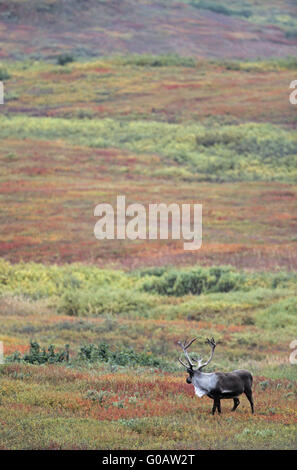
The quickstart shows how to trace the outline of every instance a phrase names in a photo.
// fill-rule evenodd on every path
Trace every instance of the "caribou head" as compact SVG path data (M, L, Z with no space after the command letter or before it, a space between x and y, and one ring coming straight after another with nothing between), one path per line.
M208 339L208 337L206 341L211 347L211 354L208 360L203 363L201 358L197 360L193 360L188 354L187 349L191 346L193 342L197 340L197 337L196 337L189 341L185 340L184 342L178 341L178 345L182 348L183 351L188 364L185 364L179 356L179 362L186 368L189 375L186 380L187 383L190 384L192 383L192 379L195 371L200 371L206 366L207 366L212 359L216 345L214 338Z
M201 370L210 363L213 357L216 343L213 337L210 339L207 338L206 342L211 348L211 353L209 359L205 362L200 358L196 360L190 357L188 350L197 337L191 340L182 342L178 340L178 344L181 348L187 362L185 363L179 356L179 362L186 368L188 375L186 382L194 385L195 393L200 397L206 395L214 400L212 415L217 410L221 414L221 408L220 399L232 398L234 402L233 411L237 408L240 402L238 396L244 392L250 403L252 412L254 412L254 408L252 394L252 384L253 380L252 375L248 370L237 370L227 373L219 372L205 373Z

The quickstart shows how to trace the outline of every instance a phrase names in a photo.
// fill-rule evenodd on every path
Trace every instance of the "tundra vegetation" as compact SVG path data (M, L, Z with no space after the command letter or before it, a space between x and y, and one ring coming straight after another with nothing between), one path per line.
M88 0L88 9L77 0L70 1L0 1L0 79L4 84L5 105L0 107L0 179L1 201L0 280L0 341L4 342L5 363L0 366L0 449L296 449L296 364L289 363L291 341L296 339L297 263L296 246L297 108L289 103L289 84L297 78L296 43L296 2L272 1L269 8L263 2L236 0L229 2L182 0L173 11L168 1L122 2L116 33L110 21L110 2ZM97 241L94 236L94 207L103 201L114 205L118 194L126 196L127 203L203 203L203 245L199 251L186 253L180 240ZM197 399L178 360L178 339L199 336L192 349L207 358L209 352L204 338L214 336L219 347L206 372L245 368L253 372L255 412L253 416L245 399L233 415L229 401L222 401L222 416L211 416L209 398ZM143 29L139 25L141 12L145 19ZM183 43L172 39L183 36Z
M1 290L1 338L4 342L6 362L0 369L1 448L174 448L294 448L296 436L296 365L289 364L289 345L296 332L296 272L239 271L231 266L144 268L127 272L77 264L57 266L32 263L11 264L3 261L0 268ZM210 330L215 335L219 348L207 371L247 368L253 372L255 413L251 418L248 402L243 399L234 416L229 401L222 401L223 416L211 418L209 398L196 398L192 386L185 383L186 374L177 361L179 353L177 342L180 337L198 333L197 347L192 349L207 358L209 351L203 341Z

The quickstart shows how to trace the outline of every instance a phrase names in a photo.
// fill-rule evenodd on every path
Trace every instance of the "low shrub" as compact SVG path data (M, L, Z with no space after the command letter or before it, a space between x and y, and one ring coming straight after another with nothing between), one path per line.
M296 39L297 37L297 32L294 28L293 30L289 30L285 32L285 36L289 39Z
M60 54L57 58L57 64L63 66L69 63L70 63L74 62L74 58L71 54L67 53L62 53L64 54Z
M23 356L17 351L6 359L7 362L24 362L32 364L58 363L60 362L69 361L69 345L65 345L64 351L60 352L55 352L55 349L53 345L50 345L47 350L45 348L41 348L39 344L34 341L30 341L30 349L28 354L24 354Z
M197 62L194 58L188 57L182 57L177 54L164 54L158 55L142 54L140 55L136 54L128 57L119 58L120 62L126 65L134 65L144 67L159 67L172 66L195 67Z
M145 268L139 271L139 273L141 277L148 276L161 276L165 273L167 268L166 267L156 266L158 267L153 267Z
M244 275L234 271L228 267L218 267L208 268L196 267L194 268L179 270L171 268L166 271L161 275L157 276L152 276L145 281L142 287L144 291L157 293L161 295L175 296L180 297L188 294L197 295L208 292L227 292L238 289L243 285Z
M209 0L198 0L200 1L191 0L191 5L197 8L208 10L217 13L229 16L237 16L245 18L248 18L252 16L252 11L248 9L240 9L230 8L218 2Z
M62 296L58 310L61 313L72 316L102 315L103 314L116 315L125 313L126 314L140 314L144 315L148 310L154 306L154 300L150 296L140 292L114 287L109 287L107 288L100 288L97 290L83 290L79 289L69 290Z
M132 348L128 348L120 350L112 351L107 343L102 342L97 345L91 344L82 346L79 351L78 356L80 360L85 360L89 362L109 362L116 365L122 366L133 365L155 367L161 367L165 366L165 362L155 357L151 354L146 352L135 352Z
M111 350L109 345L104 342L100 342L98 345L92 344L82 345L79 350L77 355L72 358L74 361L79 363L86 362L94 363L99 362L107 362L112 365L125 366L141 366L161 368L165 368L169 365L164 361L156 357L152 354L144 351L140 352L136 352L133 348L126 348L119 350ZM41 348L37 342L31 340L29 353L22 355L19 351L15 351L12 355L6 357L6 362L23 362L33 364L48 364L65 362L69 362L69 345L67 344L61 352L56 352L54 346L50 345L46 351L46 348Z
M274 330L279 329L285 329L289 330L293 332L296 328L296 309L297 297L293 295L292 297L285 299L276 302L258 314L256 324L260 327Z
M101 407L105 406L105 402L106 400L109 396L109 392L102 390L97 391L97 390L90 389L89 391L88 389L85 395L85 398L94 402L100 403L99 404Z
M0 68L0 81L4 81L9 79L11 77L7 70L3 68Z

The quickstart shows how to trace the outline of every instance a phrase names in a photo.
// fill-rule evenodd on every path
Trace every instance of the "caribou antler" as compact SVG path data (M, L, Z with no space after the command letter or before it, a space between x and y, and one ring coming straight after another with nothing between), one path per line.
M206 343L210 345L211 347L211 354L209 358L205 363L201 363L201 361L199 361L199 364L198 369L200 370L209 364L212 359L214 354L214 350L216 346L216 343L213 337L210 339L207 338Z
M181 364L186 368L188 368L188 364L187 366L181 359L181 355L178 359Z
M188 362L190 368L193 369L193 368L198 362L194 361L197 363L195 364L194 364L187 351L187 350L191 345L197 338L196 336L195 338L194 338L188 342L185 340L184 342L178 341L177 345L178 344L181 347ZM188 368L188 367L179 357L179 361L184 367Z
M197 338L196 336L195 338L194 338L188 342L185 340L184 342L178 341L178 345L182 348L183 352L188 363L188 365L181 360L181 356L179 357L179 361L185 368L189 368L195 370L200 370L209 364L212 359L214 354L214 350L216 346L216 343L213 337L210 339L207 338L206 343L210 345L211 347L211 354L208 360L204 363L203 364L202 359L195 360L191 359L187 351L187 350L191 345ZM196 369L193 368L195 367Z

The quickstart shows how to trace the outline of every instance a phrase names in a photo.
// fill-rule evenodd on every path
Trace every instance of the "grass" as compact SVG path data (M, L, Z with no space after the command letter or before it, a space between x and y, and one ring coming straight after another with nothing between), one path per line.
M254 269L295 269L297 265L295 253L296 167L296 137L293 131L296 115L294 106L288 103L289 89L294 61L286 59L242 62L194 60L186 65L183 59L175 56L148 57L120 56L85 62L75 62L62 67L44 62L2 62L10 77L5 83L5 104L1 118L0 186L5 199L2 215L1 256L14 262L30 260L61 263L79 261L129 268L148 265L227 264ZM183 250L181 243L171 240L167 243L142 241L128 242L98 242L93 235L95 205L103 201L114 204L117 193L126 195L128 204L137 200L146 206L149 202L159 202L160 191L164 203L203 202L203 242L201 250L188 256ZM164 66L150 66L155 59ZM65 238L65 223L69 232Z
M186 292L181 296L151 293L152 303L143 307L141 293L146 282L161 280L172 268L157 270L147 269L128 273L81 265L49 266L33 264L10 265L2 262L0 308L2 325L0 338L4 343L6 363L0 366L0 420L1 432L0 445L2 449L258 449L294 449L296 444L296 366L289 363L290 343L295 334L296 273L241 272L237 283L227 292L211 292L215 286L205 285L205 291L199 295ZM230 401L222 401L223 416L210 416L211 402L208 398L198 399L185 381L186 375L178 363L178 340L198 334L198 342L193 350L206 357L209 352L204 342L206 336L214 335L218 344L214 358L207 371L247 368L254 374L255 415L251 415L247 401L243 398L237 412L232 414ZM78 302L81 295L88 297L89 305L97 301L94 291L100 292L101 310L74 313L63 305L64 292L75 294L73 298ZM116 292L122 286L134 302L136 311L113 294L114 311L110 309L108 292ZM201 270L175 268L174 272L184 277L189 271L201 277ZM214 270L223 277L231 268L222 267ZM64 344L69 343L69 361L65 362ZM205 268L204 273L210 276L214 268ZM34 341L46 349L44 353Z
M151 309L131 317L127 311L110 313L108 308L102 313L80 318L64 313L56 314L58 297L49 292L47 299L33 300L21 295L11 276L2 279L1 314L2 334L6 356L18 350L28 357L29 338L36 338L44 346L54 342L58 353L63 350L65 342L70 342L70 359L68 363L56 363L40 365L12 362L7 356L7 363L1 366L0 409L1 438L0 443L2 449L245 449L293 449L296 444L296 412L294 406L296 395L296 366L288 363L289 343L294 334L295 325L287 321L276 329L270 321L262 322L266 310L289 316L288 304L294 305L295 280L291 274L276 287L276 275L262 274L255 277L247 273L244 290L217 294L207 293L196 296L175 297L154 295L155 312ZM234 415L229 401L223 402L223 414L219 417L210 415L211 403L208 398L199 399L194 395L192 387L185 383L185 373L178 364L177 340L195 334L200 337L194 350L206 356L209 352L203 343L206 336L214 335L218 344L214 359L208 370L229 370L240 367L250 368L255 378L254 390L256 413L252 416L245 398ZM51 268L21 265L10 268L16 274L22 272L22 284L36 288L36 277L46 287L54 269L57 283L69 290L68 270L76 278L79 273L90 274L83 290L97 284L95 273L113 286L123 282L143 282L138 272L129 275L115 271L113 279L97 268L73 266ZM132 344L136 354L123 356L119 351ZM98 354L95 349L89 357L90 343L101 345ZM102 349L102 340L108 345L113 355L105 357L106 348ZM138 365L133 358L139 358L146 367ZM154 357L160 362L152 367ZM191 302L188 312L184 305ZM200 311L201 317L195 317L195 312ZM267 287L256 288L256 283Z
M87 59L107 54L129 53L149 56L159 53L163 55L174 55L217 58L223 57L244 59L262 57L283 57L296 54L296 38L292 33L296 28L296 3L289 0L266 2L239 0L220 2L216 0L184 0L177 2L165 0L158 1L136 2L132 0L121 1L121 9L106 1L88 0L88 8L83 8L81 1L72 0L71 4L56 0L50 2L46 0L12 1L3 0L0 15L0 20L3 26L0 32L0 43L3 47L2 56L20 62L24 56L34 60L45 59L54 62L60 54L69 54L75 58ZM7 36L13 26L12 33Z
M228 2L224 6L224 2L219 2L211 0L183 0L184 3L189 3L196 8L204 10L208 10L222 15L241 18L243 20L247 20L256 25L268 25L278 27L286 33L290 33L292 29L296 28L297 24L295 18L290 15L291 7L295 8L294 2L285 1L281 4L277 1L273 1L269 3L269 8L263 3L255 1L235 0ZM287 35L291 38L291 34Z
M255 387L257 413L252 417L244 400L235 414L230 412L230 402L223 403L223 414L219 417L210 417L210 401L204 398L199 400L193 396L183 377L172 375L161 377L155 372L138 372L136 380L134 371L128 370L118 373L110 373L98 368L90 370L82 369L78 372L62 366L50 367L10 365L1 369L1 393L2 403L6 406L1 406L1 448L50 449L148 449L236 449L247 448L256 449L275 448L291 449L295 446L294 402L289 394L288 382L270 380L265 394L257 381ZM98 400L93 390L103 390L107 392ZM19 426L13 426L17 420ZM212 432L208 432L211 424Z
M45 116L87 119L92 118L109 118L129 120L149 120L176 123L184 123L188 121L197 121L211 126L217 123L234 124L250 122L266 122L290 126L296 122L296 114L293 106L289 106L289 85L292 80L292 73L296 68L296 60L294 56L287 58L254 60L244 61L219 58L211 61L203 59L187 58L169 54L158 56L144 56L132 55L107 57L90 61L79 61L61 66L48 63L42 60L37 61L27 60L20 62L3 61L1 67L10 78L5 81L5 93L12 94L18 98L7 102L5 113Z
M248 124L237 126L222 126L216 129L194 124L182 125L140 121L119 122L111 119L101 120L89 120L82 122L77 120L45 118L41 120L37 118L16 117L1 120L1 138L12 138L16 133L19 139L37 139L54 141L61 139L78 146L97 148L109 148L114 146L118 149L151 154L155 151L161 156L185 166L187 172L197 174L197 181L252 181L256 180L290 182L297 182L296 161L297 139L295 133L265 124Z
M203 38L209 34L209 18L217 21L220 47L230 46L230 54L203 59L204 41L200 40L201 54L188 57L167 51L157 57L153 51L88 59L94 48L90 42L83 53L62 49L63 41L32 46L25 29L13 29L0 68L0 79L4 80L5 102L0 119L1 211L0 316L6 363L0 366L0 449L294 449L296 445L296 365L289 363L291 341L296 338L296 134L296 108L289 104L289 87L297 61L283 53L294 46L294 14L289 21L280 16L278 1L269 10L259 3L235 1L222 6L214 2L195 2L196 6L179 5L179 14L191 11L191 20L179 34L187 40L204 18ZM198 252L185 253L180 241L100 241L94 239L94 207L101 202L115 203L117 194L126 195L127 202L203 203L203 246ZM214 336L218 344L213 361L207 371L246 368L253 372L256 414L252 416L245 398L234 415L229 401L223 401L223 416L210 416L211 400L196 398L178 361L178 340L197 335L194 351L206 357L209 353L204 338ZM234 55L235 42L242 51L251 50L244 41L252 41L255 54L268 34L265 25L271 22L281 30L269 29L270 37L282 58L243 60L242 54ZM31 19L30 7L14 1L5 20L16 26ZM33 4L39 23L56 14L57 2ZM128 31L119 30L113 39L131 45ZM13 60L24 46L26 59ZM70 359L66 363L64 347L69 344ZM234 33L226 32L226 21L231 21ZM97 6L90 1L89 16ZM248 29L260 24L262 32ZM241 19L240 33L233 27ZM169 16L166 30L171 41ZM62 20L67 16L63 6L60 12ZM284 12L294 8L285 2Z
M168 269L161 276L137 271L128 273L81 265L57 266L46 266L35 264L10 265L1 263L1 310L3 318L2 330L8 353L13 352L13 343L22 353L27 349L31 339L61 346L71 342L72 352L78 353L83 341L95 344L100 340L120 349L132 347L136 351L145 351L164 359L175 368L176 360L174 354L177 338L198 332L200 339L209 333L210 328L223 347L220 367L234 367L239 360L263 361L262 350L273 356L288 354L288 345L295 333L294 310L296 299L296 273L260 273L238 272L231 267ZM168 292L164 287L168 279L172 279L172 273L178 276L175 281L175 287ZM191 292L191 285L197 284L208 279L201 291ZM161 292L155 291L155 286L163 285ZM187 284L190 273L192 277L191 284Z

